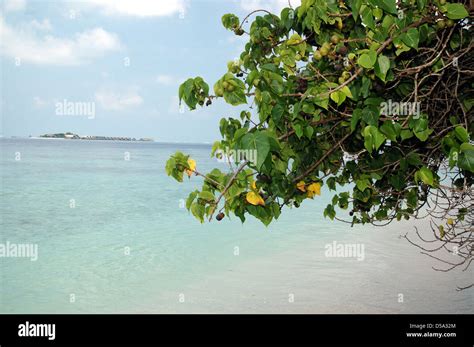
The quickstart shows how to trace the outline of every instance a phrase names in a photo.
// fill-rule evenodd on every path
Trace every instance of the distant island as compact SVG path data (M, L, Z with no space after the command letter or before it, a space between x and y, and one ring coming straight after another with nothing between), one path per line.
M64 133L46 134L38 136L41 138L51 138L60 139L83 140L98 140L121 141L137 141L154 142L154 138L139 138L139 139L128 137L106 136L100 136L92 135L82 136L69 132Z

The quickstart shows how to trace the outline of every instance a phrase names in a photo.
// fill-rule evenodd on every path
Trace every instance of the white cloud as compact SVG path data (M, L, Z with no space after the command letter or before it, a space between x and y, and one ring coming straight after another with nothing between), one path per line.
M95 93L95 99L103 109L107 110L120 111L124 110L131 107L135 107L140 105L143 103L143 99L138 93L136 89L129 89L125 91L116 91L109 89L101 89Z
M177 13L184 13L186 8L186 0L153 0L155 1L147 0L90 0L85 3L95 7L101 8L104 14L109 15L123 15L143 17L168 16Z
M22 29L26 30L28 29L42 31L51 31L52 29L51 23L50 23L49 19L44 19L41 21L33 20L29 23L26 25L22 26Z
M156 78L156 82L159 84L167 86L177 85L183 82L183 79L175 76L169 75L158 75Z
M263 9L279 15L282 9L289 6L289 0L240 0L240 2L242 9L248 12L255 11L253 10ZM290 0L291 7L295 9L297 7L301 5L301 0Z
M21 11L25 9L26 5L26 0L4 0L4 5L3 7L5 11L6 12Z
M99 57L110 51L114 51L121 48L120 40L114 33L110 33L101 28L96 28L75 34L74 38L61 38L50 35L42 35L38 34L36 29L48 30L52 28L47 19L40 22L35 21L15 27L8 25L0 15L0 35L2 39L0 43L0 50L2 54L14 58L20 58L22 62L27 62L35 64L66 65L77 65L89 62L95 58Z

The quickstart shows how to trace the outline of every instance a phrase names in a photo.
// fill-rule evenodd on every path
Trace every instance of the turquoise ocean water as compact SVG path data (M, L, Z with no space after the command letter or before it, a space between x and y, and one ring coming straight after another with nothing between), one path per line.
M332 195L324 190L322 196L306 203L299 209L286 210L278 221L267 228L250 216L245 226L237 219L201 224L182 207L182 199L201 182L197 177L180 184L165 175L164 166L168 156L178 150L191 154L202 172L224 165L210 158L210 146L204 145L32 139L1 139L1 242L38 244L38 261L22 258L0 258L0 313L40 313L69 312L73 313L140 312L303 312L473 312L473 291L457 293L454 286L472 281L472 273L441 273L431 270L432 262L398 236L413 227L407 223L385 228L350 227L346 224L323 219L322 212ZM365 260L328 258L324 256L325 245L334 241L365 244Z

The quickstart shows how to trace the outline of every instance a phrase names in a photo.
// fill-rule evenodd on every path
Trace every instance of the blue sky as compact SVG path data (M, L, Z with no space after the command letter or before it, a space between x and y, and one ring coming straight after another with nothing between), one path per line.
M3 136L24 136L69 131L84 135L151 137L158 141L199 142L212 142L219 138L218 121L223 116L238 117L241 108L230 107L219 101L210 107L191 112L179 113L177 90L180 82L186 78L200 75L211 85L226 72L226 63L239 56L247 38L235 36L221 26L221 16L226 13L234 13L242 17L254 9L263 8L278 12L287 4L287 0L120 0L46 1L3 0L0 18L1 100L2 121L0 131ZM94 103L95 117L80 115L57 115L57 102Z

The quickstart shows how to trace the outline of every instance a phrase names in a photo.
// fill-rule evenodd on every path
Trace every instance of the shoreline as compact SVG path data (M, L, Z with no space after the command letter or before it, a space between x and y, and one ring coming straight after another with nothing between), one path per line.
M111 142L140 143L150 143L168 145L184 145L193 146L212 147L212 142L179 142L157 141L141 141L137 140L133 141L125 141L103 140L94 140L82 139L82 141L94 142ZM60 138L53 138L37 137L31 136L33 137L0 137L0 140L70 140L72 139Z

